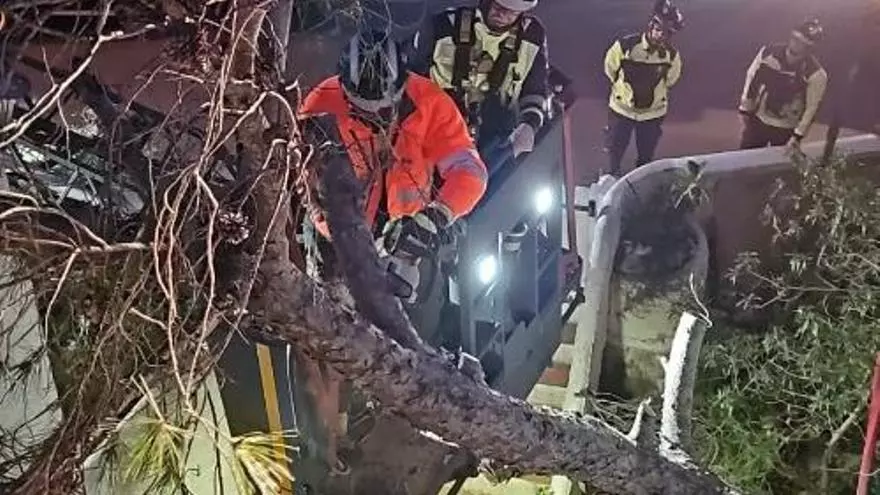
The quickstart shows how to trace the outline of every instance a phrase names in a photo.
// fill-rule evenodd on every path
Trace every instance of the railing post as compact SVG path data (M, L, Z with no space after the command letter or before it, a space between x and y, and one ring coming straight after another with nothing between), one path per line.
M867 429L862 456L857 490L855 495L868 495L870 490L870 485L874 468L874 460L877 444L880 425L880 353L877 353L874 367L867 419Z

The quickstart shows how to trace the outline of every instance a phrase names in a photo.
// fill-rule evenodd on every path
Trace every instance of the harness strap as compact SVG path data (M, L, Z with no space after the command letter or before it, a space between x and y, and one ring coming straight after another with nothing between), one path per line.
M474 27L476 13L476 9L472 7L461 7L455 11L454 20L454 32L453 41L455 45L455 49L453 65L452 86L459 97L463 96L463 83L468 77L470 70L471 52L476 42Z
M525 17L521 17L520 19L511 29L510 35L505 39L500 48L499 55L487 77L487 81L489 86L488 93L495 93L501 88L509 69L510 65L517 60L522 41L522 33Z

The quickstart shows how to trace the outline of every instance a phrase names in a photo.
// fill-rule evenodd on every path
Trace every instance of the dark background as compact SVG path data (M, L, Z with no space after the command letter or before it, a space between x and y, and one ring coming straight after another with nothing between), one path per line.
M685 15L686 28L673 39L683 58L683 78L671 93L671 108L658 152L659 157L696 154L733 149L738 144L739 124L736 110L746 68L762 44L786 40L791 30L810 16L817 16L825 27L826 37L817 54L831 76L831 85L816 126L808 139L822 139L834 107L843 100L847 103L845 127L868 128L880 112L876 98L867 98L868 93L876 93L880 84L874 74L864 78L853 88L843 84L849 68L856 57L867 52L876 60L880 51L880 36L867 37L864 28L869 17L869 0L679 0L677 4ZM608 87L602 68L603 54L616 36L642 29L649 16L654 0L541 0L536 13L546 26L551 62L572 78L580 100L572 112L574 153L584 181L594 178L605 162L601 147ZM424 16L450 6L472 3L466 0L363 0L369 22L386 26L390 15L398 37L409 38ZM351 29L343 14L339 23L332 21L304 26L308 31L339 35ZM334 6L345 0L308 0L314 6Z

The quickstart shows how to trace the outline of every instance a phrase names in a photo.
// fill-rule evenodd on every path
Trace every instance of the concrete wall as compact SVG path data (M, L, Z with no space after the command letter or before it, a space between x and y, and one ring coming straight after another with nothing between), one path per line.
M618 245L620 214L632 197L647 197L644 190L671 173L686 173L694 161L702 165L703 184L707 186L710 201L700 212L701 223L713 228L710 234L714 243L710 252L715 262L715 270L710 272L709 281L723 287L723 278L733 264L737 254L744 251L757 251L765 260L772 261L777 254L771 243L772 232L761 224L761 214L778 179L792 181L796 172L781 148L731 152L658 161L645 166L614 186L602 202L604 215L596 225L602 231L593 233L593 244L587 294L599 301L615 299L613 283L607 285L605 275L613 269L614 251ZM674 318L667 319L659 314L625 322L623 328L610 324L620 317L619 310L606 310L599 304L592 304L581 311L583 317L590 321L593 334L593 367L589 381L595 386L601 381L605 390L620 391L625 388L626 368L620 364L627 360L627 351L631 356L647 347L651 350L640 359L639 367L657 369L655 357L664 355L669 349L656 336L666 330L671 335L675 327ZM880 140L870 134L842 140L839 144L841 151L849 155L853 175L874 183L880 181ZM814 159L822 150L822 142L804 145L804 151ZM646 217L634 217L631 221L652 222L650 215ZM712 303L718 310L718 301ZM608 365L617 362L616 368ZM761 316L735 314L739 316Z
M0 377L0 462L5 462L16 458L20 450L11 448L12 444L25 448L37 445L46 438L61 419L59 410L50 408L58 398L48 357L45 352L22 378L15 367L26 361L30 361L43 350L45 343L44 330L32 298L32 285L29 281L18 284L0 289L0 358L3 372ZM0 285L7 285L14 259L0 256ZM18 470L14 469L8 474L14 476ZM20 469L27 469L23 464Z
M755 251L763 254L766 260L775 253L771 243L773 231L761 222L763 211L778 181L793 184L796 180L795 172L791 169L769 169L765 171L759 169L725 176L718 180L710 192L713 221L714 250L712 254L714 258L716 282L723 288L729 284L721 278L734 266L737 254L748 251ZM854 176L880 184L880 151L876 156L862 161L870 166L852 168Z
M28 281L8 286L15 259L0 255L0 330L0 419L0 463L16 458L17 450L11 448L12 443L27 448L41 442L60 420L60 412L49 408L58 398L49 360L45 353L35 360L35 365L23 376L19 375L15 367L40 355L46 341L45 333L33 299L33 285ZM5 173L0 168L0 191L8 190L9 186ZM5 166L5 156L0 154L0 167ZM10 475L15 475L17 470L13 469Z
M682 302L680 297L688 297L691 282L698 297L703 298L710 253L705 233L695 218L690 218L698 241L693 257L683 269L672 275L681 292L671 292L658 299L624 312L619 309L627 306L626 293L620 287L635 280L625 280L620 276L613 277L612 297L620 300L612 303L612 307L617 309L609 320L609 325L619 325L616 329L610 328L606 352L621 357L626 374L624 382L627 391L636 397L645 397L662 393L663 381L665 374L661 361L668 356L679 318L676 305ZM611 338L617 332L617 339Z

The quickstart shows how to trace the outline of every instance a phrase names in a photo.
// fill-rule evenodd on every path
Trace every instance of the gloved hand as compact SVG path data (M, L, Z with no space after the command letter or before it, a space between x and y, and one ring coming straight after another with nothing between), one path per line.
M434 203L421 212L391 222L385 227L382 237L382 247L388 255L408 257L417 259L432 256L437 250L440 245L450 241L447 231L452 222L452 214L442 205Z
M800 148L803 137L795 133L788 141L786 145L786 153L793 154L801 152Z
M420 260L387 255L380 258L380 262L386 274L386 281L388 290L401 300L407 303L412 304L418 301L421 294L420 285L422 281L420 266Z
M514 130L509 137L513 150L514 158L519 157L521 154L533 151L535 143L536 134L534 129L529 123L520 123Z
M396 296L409 303L417 302L425 289L422 284L430 285L432 278L437 276L438 261L436 257L440 246L450 241L448 232L452 217L448 209L439 204L432 204L421 212L389 223L385 228L382 235L377 241L377 248L388 275L389 288ZM423 271L434 275L423 275Z

